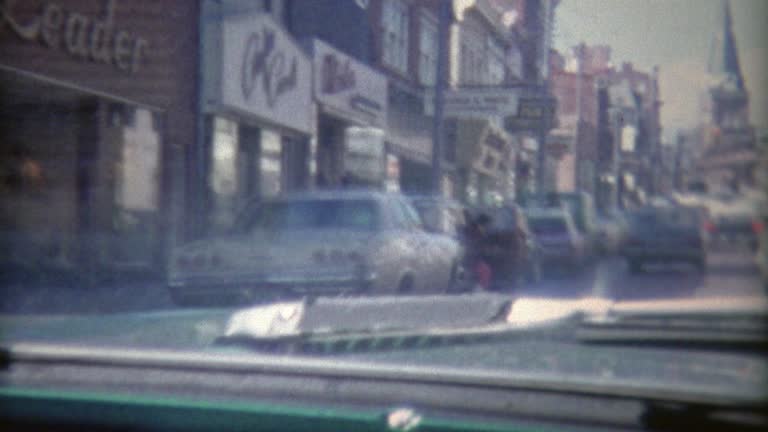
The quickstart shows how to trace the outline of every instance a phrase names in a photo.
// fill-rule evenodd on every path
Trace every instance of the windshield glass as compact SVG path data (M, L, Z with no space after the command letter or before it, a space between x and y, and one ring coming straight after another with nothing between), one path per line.
M733 393L765 383L768 366L756 331L766 317L742 305L765 306L768 283L768 0L0 0L0 361L12 347L30 348L30 343L125 348L128 359L161 349L280 363L279 368L316 372L291 361L320 359L323 367L350 363L470 375L469 387L493 386L499 377L526 384L526 375L551 374L553 391L577 382L599 392L606 385L667 385L667 396L698 392L716 398L720 385L733 387L722 399L739 404ZM0 368L0 425L4 392L14 368ZM110 385L133 395L131 386L116 377ZM44 373L32 387L48 388ZM359 379L368 369L349 366Z
M652 211L640 212L630 215L629 219L632 226L639 229L643 228L664 227L697 227L701 222L700 214L696 210L681 208L667 209Z
M529 224L532 230L537 234L565 234L568 232L566 220L561 217L541 217L537 216L529 218Z

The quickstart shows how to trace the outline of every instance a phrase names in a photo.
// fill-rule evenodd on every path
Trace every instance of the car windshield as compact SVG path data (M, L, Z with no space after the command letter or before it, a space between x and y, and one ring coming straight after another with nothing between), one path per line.
M489 390L483 403L538 413L538 402L527 397L531 382L568 397L590 394L609 406L641 388L668 408L683 400L696 406L679 411L710 414L711 404L749 405L737 393L757 394L759 384L768 389L768 358L761 335L768 285L768 0L0 0L0 426L8 398L66 387L73 392L114 395L115 414L137 394L150 406L157 390L204 408L225 387L250 404L250 391L272 391L259 375L304 374L307 381L264 398L277 404L308 393L311 408L355 390L375 366L415 383L436 384L449 375L467 401L480 404L473 392ZM222 372L200 391L167 380L162 368L170 363L192 382L209 366ZM126 377L111 376L111 360L142 363L130 369L155 387L145 392ZM420 388L385 409L422 407ZM87 364L98 369L86 378L67 374ZM563 404L572 414L606 414ZM62 414L82 412L67 405L50 404ZM381 406L361 396L355 407ZM339 384L314 381L343 375ZM33 362L33 367L14 367L6 362ZM450 408L464 412L460 398Z
M651 229L655 227L697 227L702 221L700 213L692 209L676 208L674 209L667 209L652 211L646 211L640 212L630 215L629 219L632 226L639 229Z
M529 224L534 233L538 235L547 234L566 234L568 230L567 224L565 218L553 216L551 217L543 217L537 216L529 218Z
M366 200L298 200L294 201L281 201L264 203L249 211L243 217L238 228L242 231L251 231L255 230L268 231L330 229L374 230L377 226L376 206L374 202Z

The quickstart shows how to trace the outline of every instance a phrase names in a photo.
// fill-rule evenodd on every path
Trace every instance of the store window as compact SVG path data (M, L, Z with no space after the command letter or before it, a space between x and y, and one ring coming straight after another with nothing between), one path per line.
M460 79L463 84L473 85L484 83L487 61L485 54L485 41L473 30L467 27L462 29L462 40L460 57Z
M261 129L260 166L260 195L264 197L275 196L281 192L281 184L282 172L281 168L282 162L282 152L281 137L279 133L268 129Z
M487 70L486 83L494 85L500 84L504 82L505 74L505 55L504 48L493 36L488 36L486 45L487 53Z
M236 215L236 203L238 187L238 171L237 160L239 137L239 132L237 123L226 118L217 117L213 118L213 127L211 156L211 168L209 174L209 186L212 193L212 224L215 229L225 229L233 225Z
M408 70L408 49L409 21L408 6L401 0L384 0L382 8L382 37L383 59L384 64L406 74Z
M437 69L438 35L437 23L434 18L422 15L420 21L419 56L419 78L422 85L428 86L432 86L436 83Z
M61 270L92 274L98 268L153 268L159 247L157 225L160 208L161 151L162 147L162 114L143 108L10 72L0 72L0 141L0 265L5 267Z

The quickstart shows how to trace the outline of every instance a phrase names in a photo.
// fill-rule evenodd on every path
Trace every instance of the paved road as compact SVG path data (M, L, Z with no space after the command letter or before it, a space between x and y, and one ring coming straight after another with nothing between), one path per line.
M695 269L684 266L667 266L648 268L647 272L637 275L630 274L625 263L619 258L604 258L595 266L576 275L571 274L549 275L540 283L526 286L516 291L518 295L574 298L592 295L620 300L634 299L675 298L710 296L764 296L757 272L750 255L745 252L712 253L709 259L709 268L707 274L699 274ZM0 286L0 313L106 313L174 308L165 288L161 283L134 283L112 284L97 288L88 288L59 285L55 283L33 287L20 284Z
M704 275L691 266L675 264L648 266L642 274L630 274L625 262L617 257L603 259L594 268L586 270L578 275L554 275L535 285L528 286L519 291L523 295L566 297L580 297L592 295L620 300L666 298L682 298L716 296L762 296L763 292L757 271L751 254L743 250L712 252L708 258L708 270Z

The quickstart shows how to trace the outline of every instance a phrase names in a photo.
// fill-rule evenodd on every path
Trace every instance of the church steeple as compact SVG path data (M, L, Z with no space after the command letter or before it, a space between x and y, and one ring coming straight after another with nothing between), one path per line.
M744 81L739 61L735 38L733 32L733 28L730 4L730 0L722 0L722 26L716 34L710 50L709 69L709 73L716 77L729 81L735 84L738 90L744 90Z

